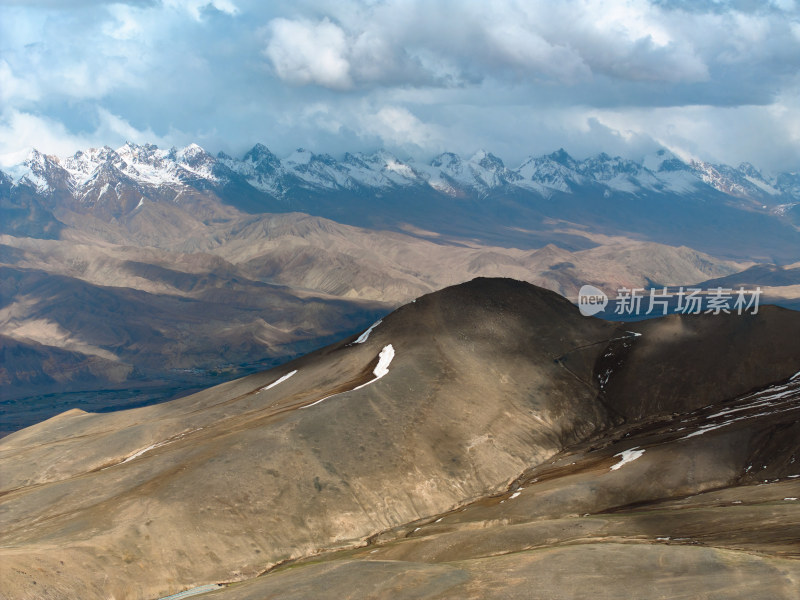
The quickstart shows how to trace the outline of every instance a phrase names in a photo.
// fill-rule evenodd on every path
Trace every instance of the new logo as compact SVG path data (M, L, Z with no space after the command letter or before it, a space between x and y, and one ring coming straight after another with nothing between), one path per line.
M578 302L579 309L582 315L587 316L592 316L604 310L608 304L608 296L601 290L591 285L582 285L579 291Z

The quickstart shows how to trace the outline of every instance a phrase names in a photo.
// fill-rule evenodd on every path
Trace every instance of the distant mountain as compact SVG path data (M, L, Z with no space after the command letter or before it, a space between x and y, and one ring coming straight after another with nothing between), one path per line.
M480 151L468 159L447 152L424 164L399 158L387 152L345 154L342 160L301 149L281 159L259 143L239 160L221 153L215 157L196 145L166 150L128 143L116 150L107 147L78 152L70 157L48 156L34 150L23 163L0 173L0 198L5 219L1 231L52 238L60 228L57 215L64 210L93 214L104 219L130 219L150 202L202 207L214 219L217 201L250 213L305 212L360 226L394 228L403 223L496 244L503 240L519 247L526 243L526 236L508 229L510 223L531 231L556 218L606 233L628 233L662 243L687 245L723 256L770 259L793 262L789 246L796 241L800 195L797 173L763 174L747 163L736 167L684 161L662 149L640 163L603 154L577 161L562 150L526 160L517 168L509 168L491 152ZM528 235L527 244L542 246L540 237ZM568 239L553 237L548 240L569 247Z
M686 194L711 188L729 196L772 209L782 205L800 202L800 188L797 173L780 173L775 176L765 176L747 162L735 167L693 161L686 163L666 150L660 150L640 163L602 153L584 160L573 159L563 149L545 156L527 158L518 168L508 168L501 159L489 152L481 151L467 159L448 152L435 157L430 163L422 164L410 159L404 161L385 151L368 154L347 152L340 161L327 154L317 154L301 148L282 160L259 143L238 160L220 152L215 158L195 143L181 149L160 150L156 146L127 143L116 151L108 147L83 151L64 158L46 155L34 150L23 163L9 169L4 176L12 187L28 186L40 193L67 192L82 204L115 203L126 190L146 191L152 187L188 185L197 188L214 188L242 182L277 199L287 199L303 190L354 191L425 187L450 195L480 194L504 188L524 188L548 198L556 192L573 193L588 185L597 185L610 192L634 194L653 192Z
M50 415L67 403L96 411L162 399L284 360L334 339L421 295L480 276L506 276L534 283L572 298L585 282L610 292L623 287L681 286L728 277L748 268L774 269L800 261L800 183L797 174L763 175L747 164L737 168L687 163L663 149L638 162L602 154L578 161L563 150L527 159L515 169L483 150L468 158L445 152L425 164L386 153L348 153L338 158L301 149L282 159L259 143L240 159L221 154L214 156L195 144L168 150L128 143L116 150L106 147L59 158L33 151L25 162L0 173L0 334L9 340L2 348L7 384L0 392L1 433ZM786 278L777 278L763 298L787 306L798 306L800 290ZM36 356L43 368L30 372Z
M800 569L797 559L800 435L800 314L772 306L755 315L670 316L631 326L582 317L569 299L517 280L482 278L417 298L363 331L282 366L159 405L102 415L73 410L0 439L0 577L7 598L159 598L189 590L224 599L359 597L364 598L621 598L636 590L636 598L794 598Z

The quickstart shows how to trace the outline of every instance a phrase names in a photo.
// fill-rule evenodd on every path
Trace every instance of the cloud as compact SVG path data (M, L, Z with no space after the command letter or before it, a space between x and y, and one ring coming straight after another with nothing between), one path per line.
M571 0L566 2L494 3L490 12L483 4L442 2L422 8L405 2L390 1L366 7L359 17L342 10L340 26L326 17L318 22L277 18L270 24L271 35L266 52L278 76L294 84L316 84L341 89L356 83L389 82L417 85L422 81L445 86L486 79L507 78L537 82L550 81L569 84L600 74L625 80L696 81L708 79L708 69L691 42L662 23L662 11L650 4L631 0L598 2ZM321 73L332 56L330 81Z
M239 13L239 9L232 0L162 0L166 7L185 11L197 21L201 21L205 15L211 11L216 11L230 16L234 16Z
M443 139L438 127L423 122L406 108L395 106L383 106L376 112L363 116L360 122L362 133L368 135L373 134L395 147L422 149L427 150L442 145Z
M264 53L270 60L278 77L293 84L315 84L336 89L345 89L351 87L350 66L347 56L349 52L348 42L342 29L327 19L315 23L277 18L270 23L271 37Z
M63 124L47 118L12 110L4 110L0 115L0 167L7 167L22 162L32 148L47 148L48 152L58 154L67 154L73 152L75 147L80 147L88 143L88 138L70 133Z
M47 117L11 109L0 112L0 167L18 164L26 158L31 149L36 148L58 156L70 155L80 148L102 145L121 145L124 140L141 144L149 142L168 146L168 141L155 134L151 129L139 130L120 117L100 108L96 116L97 124L93 131L81 133L70 132L62 123ZM97 139L106 140L105 144L96 144Z
M407 0L318 0L261 2L256 0L167 0L108 2L81 0L74 2L0 0L0 101L3 105L0 146L5 154L16 146L35 145L48 152L143 138L170 146L196 141L211 149L237 154L262 141L279 153L301 146L334 154L349 150L373 150L379 146L425 156L446 149L467 154L483 146L510 162L563 146L578 155L604 151L632 156L658 142L702 158L730 161L747 160L770 169L797 168L800 73L800 15L796 1L776 0L769 2L693 0L498 0L493 3Z

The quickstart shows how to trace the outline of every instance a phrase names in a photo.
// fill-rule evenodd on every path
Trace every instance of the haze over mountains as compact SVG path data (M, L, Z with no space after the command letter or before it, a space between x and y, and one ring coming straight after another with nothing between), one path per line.
M390 310L423 294L479 276L505 276L535 283L572 298L585 282L604 288L698 285L761 285L767 301L796 307L800 298L800 236L797 219L800 193L796 174L763 175L747 164L737 168L683 161L663 150L640 163L604 155L577 161L562 151L530 159L514 170L490 153L480 152L468 160L446 152L429 163L401 160L385 152L345 155L341 160L301 150L281 160L260 144L238 159L209 153L196 145L170 150L127 144L115 151L107 147L58 158L33 151L24 163L0 172L0 328L3 431L7 432L76 405L91 410L146 404L275 364L362 328Z
M282 366L167 403L104 415L74 410L0 440L0 467L3 473L0 571L3 597L152 599L194 588L209 590L239 581L206 597L228 599L333 597L452 598L617 598L636 588L638 598L795 598L798 584L800 372L800 313L771 306L754 315L674 315L629 326L583 317L567 299L547 290L509 279L479 279L418 298L363 332Z

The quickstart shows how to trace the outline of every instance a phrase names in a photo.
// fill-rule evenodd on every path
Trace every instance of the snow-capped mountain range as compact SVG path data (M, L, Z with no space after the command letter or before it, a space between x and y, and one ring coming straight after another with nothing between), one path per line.
M345 154L340 160L300 148L285 158L279 158L259 143L238 160L223 153L213 156L195 143L181 149L162 150L153 145L126 144L116 150L109 147L80 151L70 157L56 157L33 150L23 163L0 171L0 191L33 187L38 194L63 192L79 203L94 205L121 194L121 187L136 190L141 197L132 207L128 201L125 213L152 196L153 188L188 186L197 190L216 189L232 184L282 200L302 191L359 193L422 187L453 197L484 196L498 192L526 191L548 199L559 193L571 194L588 187L603 190L606 198L619 194L673 194L686 195L717 190L740 204L778 214L800 203L800 173L786 173L768 177L747 163L734 167L693 161L686 163L664 148L638 162L602 154L578 161L562 150L544 156L530 157L515 169L508 168L499 157L481 150L468 159L446 152L426 163L400 159L386 151Z

